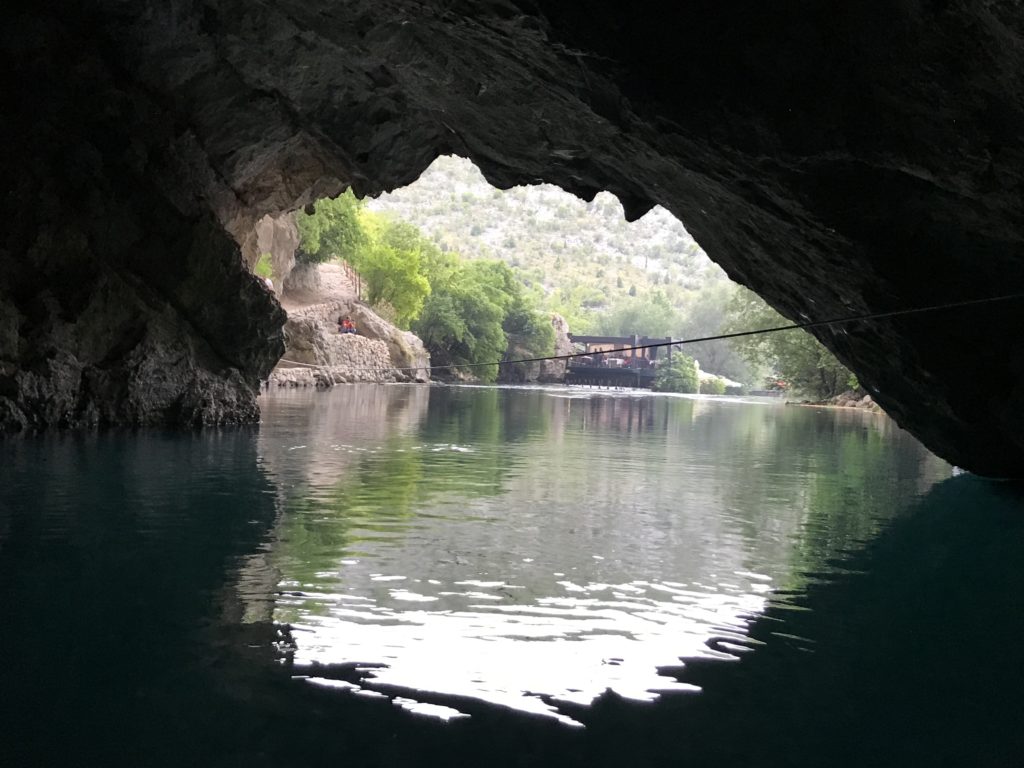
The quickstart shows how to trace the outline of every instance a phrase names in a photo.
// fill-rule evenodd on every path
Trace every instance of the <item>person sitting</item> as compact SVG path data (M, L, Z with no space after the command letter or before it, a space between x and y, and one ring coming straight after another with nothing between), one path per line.
M357 332L356 327L349 316L346 316L340 320L339 332L343 334L356 334Z

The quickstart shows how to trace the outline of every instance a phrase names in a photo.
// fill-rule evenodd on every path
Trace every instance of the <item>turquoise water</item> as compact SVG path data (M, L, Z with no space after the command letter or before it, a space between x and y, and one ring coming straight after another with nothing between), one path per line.
M10 440L2 445L4 492L0 509L2 763L17 765L712 765L1017 765L1021 756L1021 714L1024 523L1018 489L955 474L882 415L721 399L571 390L367 385L266 395L260 428L182 433L139 431Z

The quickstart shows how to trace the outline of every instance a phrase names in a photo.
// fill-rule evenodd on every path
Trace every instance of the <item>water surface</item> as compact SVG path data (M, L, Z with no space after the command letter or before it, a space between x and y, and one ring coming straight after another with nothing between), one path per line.
M771 591L793 587L815 559L838 555L875 531L892 510L950 472L884 419L870 414L787 408L775 402L757 403L588 391L464 388L355 389L310 401L307 396L269 398L259 449L272 480L291 487L272 560L279 572L282 591L272 617L294 628L296 663L353 666L358 674L343 684L351 693L383 692L415 700L420 692L468 696L577 724L559 705L589 703L607 690L635 700L655 700L661 693L697 690L667 673L685 658L727 658L745 650L746 625L763 610ZM295 407L308 408L307 421L277 417ZM457 717L457 707L436 712Z
M0 596L7 631L1 633L4 754L15 764L400 765L478 764L547 765L875 764L1018 764L1022 707L1011 693L1024 679L1015 633L1021 630L1023 530L1015 488L958 476L882 415L731 400L588 391L458 387L350 386L327 392L276 392L264 398L261 428L194 433L116 432L4 442L4 493L0 516Z

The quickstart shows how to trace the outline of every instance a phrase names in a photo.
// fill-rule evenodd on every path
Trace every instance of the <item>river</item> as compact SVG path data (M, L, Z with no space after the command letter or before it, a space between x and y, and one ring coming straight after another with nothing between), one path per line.
M850 410L793 407L765 401L571 389L352 385L325 392L279 391L263 396L260 427L192 432L132 430L32 437L1 442L3 495L0 499L0 724L0 765L422 766L765 765L1020 765L1023 751L1024 518L1020 488L959 474L884 416Z

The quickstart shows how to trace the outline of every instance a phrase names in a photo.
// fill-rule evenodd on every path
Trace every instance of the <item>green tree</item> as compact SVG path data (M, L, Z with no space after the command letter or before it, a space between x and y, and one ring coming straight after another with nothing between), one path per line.
M649 298L641 299L633 297L625 298L613 305L612 309L600 317L597 322L598 333L606 335L621 336L637 335L655 337L670 336L680 324L680 318L663 293L655 291Z
M364 203L349 190L333 199L325 199L317 202L313 213L299 212L296 222L300 237L300 243L296 256L298 261L306 263L323 263L335 258L345 259L354 263L361 249L366 245L367 237L359 215Z
M726 386L723 379L717 376L702 379L699 383L699 390L701 394L724 395L726 391Z
M352 263L366 284L366 296L368 303L379 308L388 307L396 325L406 328L418 316L431 289L429 281L423 273L426 259L439 255L440 251L434 244L423 237L419 230L411 225L364 211L359 217L366 236L366 244L358 251Z
M415 226L364 210L362 202L349 191L339 197L318 202L312 214L301 213L296 219L301 239L297 257L307 263L318 263L337 258L346 259L360 275L366 286L366 301L404 328L418 315L430 290L430 285L424 274L424 261L440 253L436 245L424 237Z
M469 372L484 381L494 381L499 367L480 364L501 360L507 345L507 338L502 326L506 313L504 307L494 299L494 291L481 278L479 272L466 265L460 269L445 283L435 284L419 318L413 325L413 330L424 342L435 364L473 365Z
M751 364L767 366L791 386L793 391L806 396L825 399L857 386L856 378L819 341L806 331L796 329L774 333L740 338L733 341L739 351ZM734 332L786 325L790 322L768 305L757 295L747 289L739 289L729 305L729 318L725 331Z
M693 358L675 351L670 362L666 361L658 369L653 386L656 391L684 393L697 393L699 389L699 381L696 363Z
M673 333L677 338L692 339L718 335L729 320L729 307L737 286L725 281L720 281L696 291L687 291L682 301L681 321ZM703 370L747 383L758 381L768 371L757 371L748 363L735 346L724 340L717 340L685 345L685 352L697 360Z
M502 326L507 336L509 350L515 350L517 354L523 354L533 357L551 355L554 349L554 331L549 314L538 311L534 303L521 290L507 310Z
M429 282L420 272L418 252L392 248L384 243L375 242L364 255L358 270L366 286L366 299L369 304L380 309L386 306L396 325L405 328L419 315L430 290Z
M429 259L428 274L433 289L412 329L423 339L436 364L471 365L470 373L485 381L494 381L499 366L482 364L501 361L511 345L534 357L549 354L553 347L554 335L548 318L536 310L534 303L513 271L503 262L482 260L463 262L435 254Z

